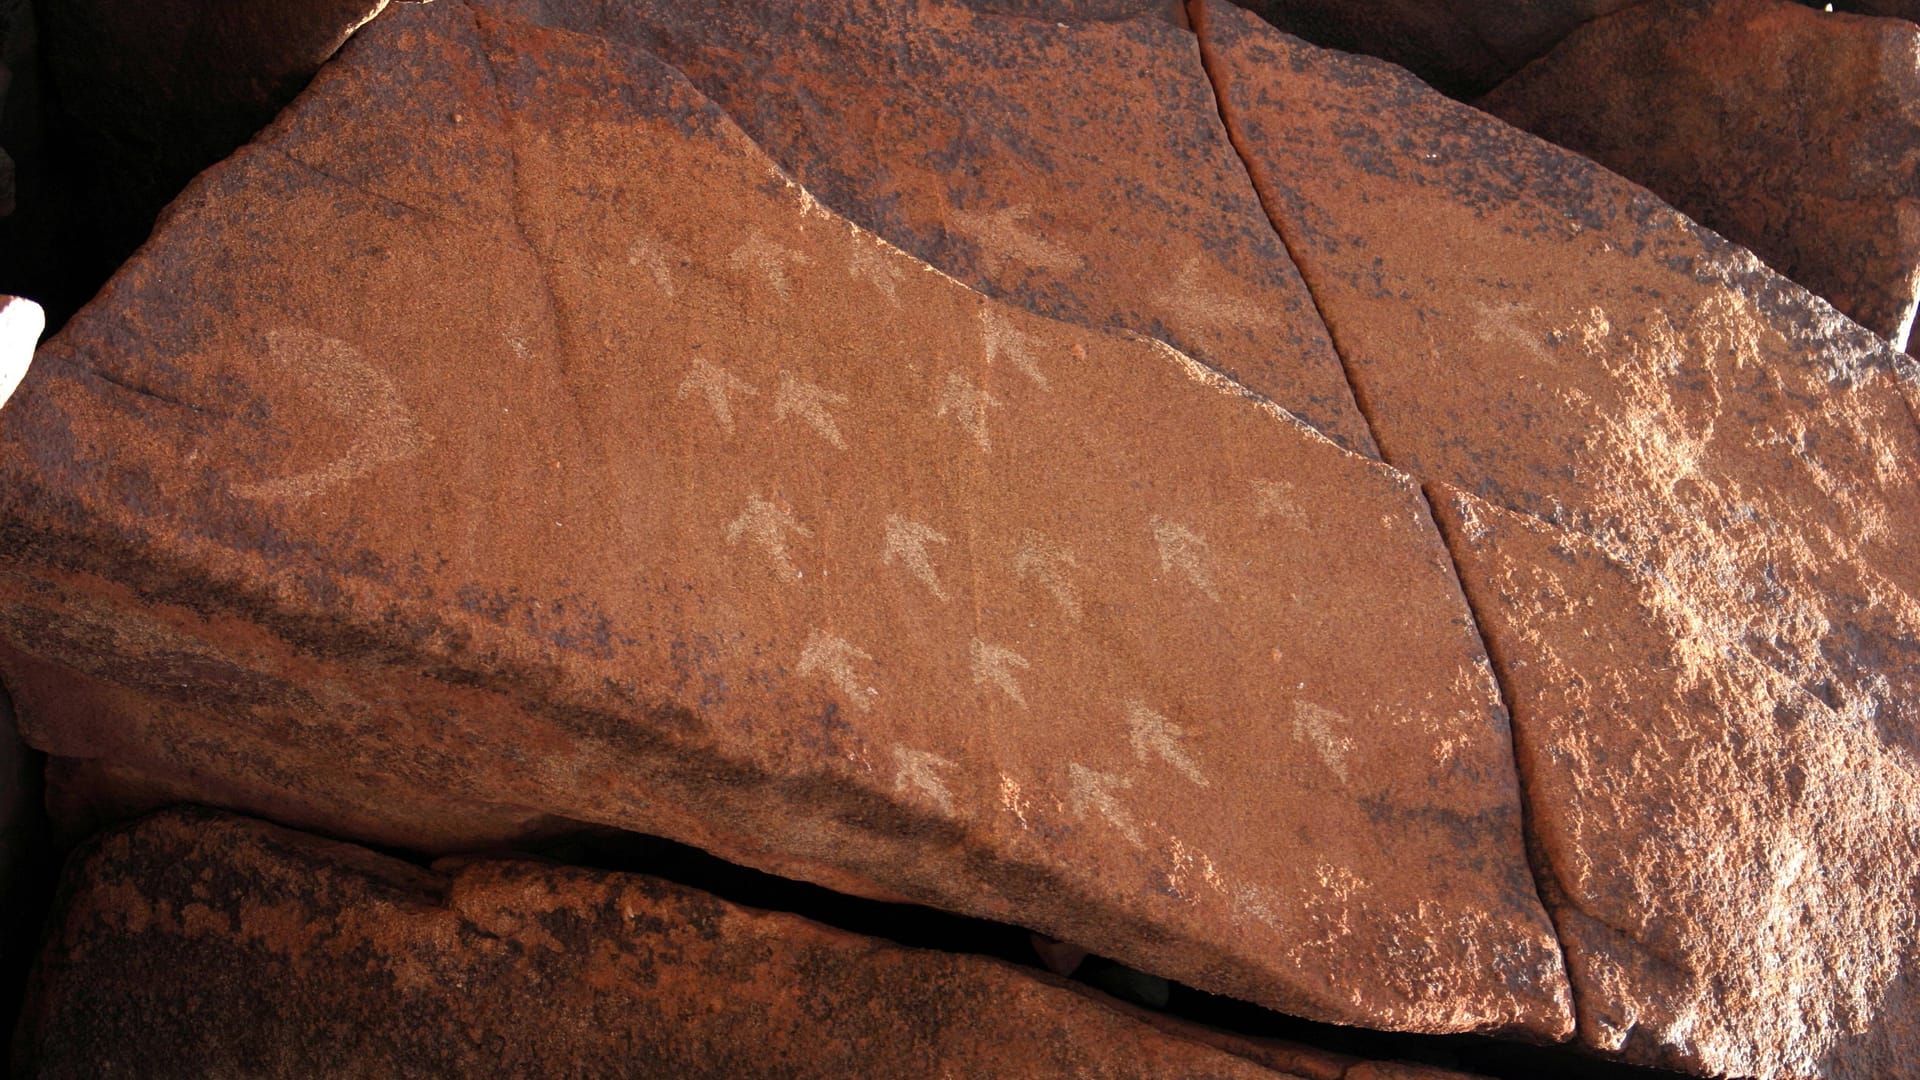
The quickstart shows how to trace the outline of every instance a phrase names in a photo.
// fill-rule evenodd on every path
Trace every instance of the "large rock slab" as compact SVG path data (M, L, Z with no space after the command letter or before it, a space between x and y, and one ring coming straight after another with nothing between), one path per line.
M1049 321L981 296L824 209L669 68L628 46L442 4L389 9L260 141L199 180L141 255L51 344L0 419L0 625L26 664L1 657L32 741L58 756L101 760L218 800L441 851L459 845L458 806L497 806L466 840L494 838L509 815L554 816L667 835L765 870L1021 924L1149 971L1309 1016L1378 1027L1564 1034L1571 1022L1561 960L1525 862L1506 719L1447 556L1416 486L1157 341Z
M1311 298L1263 211L1220 118L1194 37L1160 6L1144 3L978 0L820 0L772 16L759 0L689 4L668 0L515 0L506 6L535 22L646 47L679 68L824 205L981 292L1051 317L1156 337L1273 400L1350 450L1371 455L1375 449Z
M1451 0L1439 4L1417 0L1372 0L1363 4L1337 0L1233 0L1279 28L1321 46L1385 59L1409 70L1445 93L1466 98L1490 89L1587 22L1631 6L1636 0Z
M1513 704L1521 763L1550 898L1574 980L1583 1040L1639 1061L1705 1074L1861 1078L1909 1075L1920 1052L1920 787L1910 758L1841 717L1677 602L1669 585L1612 559L1594 541L1452 490L1435 502Z
M914 949L837 930L789 914L755 911L657 878L514 860L452 860L430 871L353 847L231 816L175 811L104 836L75 857L14 1051L18 1075L41 1077L557 1076L562 1075L711 1077L1000 1076L1277 1078L1286 1075L1140 1022L1038 972L980 956Z
M1509 675L1503 683L1523 748L1574 778L1526 770L1530 810L1572 886L1554 908L1571 962L1596 991L1579 999L1584 1039L1637 1058L1787 1075L1824 1061L1869 1076L1875 1039L1902 1040L1912 1012L1887 972L1850 969L1843 958L1899 944L1915 900L1888 877L1806 883L1766 846L1805 842L1804 829L1903 792L1920 753L1920 485L1911 362L1751 257L1601 168L1437 95L1391 69L1300 46L1228 6L1207 5L1200 30L1231 124L1335 334L1387 460L1424 478L1429 491L1458 491L1572 537L1646 585L1631 598L1560 629L1588 643L1551 668L1552 687ZM1806 866L1900 862L1909 842L1896 817L1809 848ZM1833 728L1817 745L1844 748L1790 764L1800 737L1763 747L1747 729L1777 699ZM1534 616L1502 592L1476 591L1476 613L1498 659ZM1725 740L1755 771L1735 786L1728 766L1644 734L1664 707L1691 740ZM1857 761L1878 786L1806 811L1797 796L1722 802L1725 789L1845 791ZM1730 922L1753 901L1752 868L1792 899L1735 933ZM1619 713L1569 715L1559 694L1613 695ZM1794 1020L1779 1017L1785 987L1766 966L1792 956ZM1627 674L1647 665L1648 714ZM1594 789L1583 804L1568 801L1574 783ZM1576 576L1564 586L1576 601L1588 586ZM1805 922L1787 907L1812 896ZM1583 758L1588 740L1616 747Z
M1848 316L1904 349L1920 297L1920 29L1904 21L1836 16L1786 0L1669 0L1634 7L1581 28L1553 51L1479 101L1478 106L1530 132L1585 155L1642 185L1827 300Z

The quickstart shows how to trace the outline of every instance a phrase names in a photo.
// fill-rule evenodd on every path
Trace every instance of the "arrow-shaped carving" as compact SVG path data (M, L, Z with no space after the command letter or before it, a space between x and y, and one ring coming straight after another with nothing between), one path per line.
M992 307L982 307L984 353L989 364L1003 358L1008 360L1040 389L1048 389L1048 380L1039 365L1035 354L1042 343L1041 339L1014 326Z
M971 665L974 683L978 686L993 686L1024 708L1026 703L1014 675L1014 668L1025 669L1031 667L1028 661L1010 649L975 639L971 644Z
M787 534L791 533L803 537L811 537L811 531L803 525L785 508L755 494L750 496L743 512L730 523L725 536L729 545L736 545L743 539L751 540L762 548L775 568L785 575L793 577L801 576L788 553Z
M1193 585L1216 603L1220 600L1211 569L1212 556L1207 541L1183 525L1156 518L1152 524L1163 573L1176 569L1186 576Z
M870 663L872 659L868 654L844 640L814 629L803 647L796 671L800 677L824 676L859 710L869 709L871 696L862 685L855 669L855 663Z
M813 261L810 256L786 248L769 240L759 232L754 232L729 255L729 264L738 269L755 269L765 277L776 294L785 300L790 296L791 288L787 273L789 265L806 265Z
M797 416L836 449L846 449L846 444L829 409L846 405L848 400L846 396L800 379L784 369L779 376L779 387L775 397L774 410L776 420L784 420L790 415Z
M977 240L980 250L979 261L986 274L999 276L1009 256L1026 265L1065 273L1079 270L1085 263L1084 259L1070 250L1046 239L1021 224L1031 213L1030 206L1018 205L983 213L955 209L949 212L949 218L962 232Z
M1017 577L1035 579L1050 593L1062 612L1070 621L1078 622L1082 614L1079 600L1067 573L1068 568L1078 568L1077 560L1071 551L1034 532L1028 532L1023 538L1022 546L1013 559L1013 568Z
M972 435L982 451L990 451L990 437L988 427L988 410L1002 404L985 390L977 389L959 371L950 371L937 404L936 416L945 417L951 415L958 424Z
M753 387L724 369L702 358L695 357L691 372L678 387L677 398L683 400L697 392L706 400L717 421L728 434L734 433L734 418L731 401L734 394L749 396L758 393Z
M1133 701L1127 705L1127 717L1134 753L1140 761L1145 762L1152 756L1158 757L1174 767L1194 783L1203 787L1208 786L1208 781L1183 746L1184 732L1180 727L1141 702Z
M887 518L882 560L884 565L902 564L908 571L941 601L946 601L949 597L938 581L927 548L928 543L947 544L948 538L929 526L914 522L898 515Z
M944 813L951 815L953 811L951 795L940 772L958 767L953 761L929 752L897 746L894 751L896 770L895 792L918 791L933 801Z
M309 385L311 394L356 434L346 452L326 465L297 474L250 484L235 485L234 492L248 498L306 498L364 475L377 467L411 457L424 450L431 437L421 432L389 376L363 358L358 350L346 342L302 329L268 331L268 357L282 375Z
M1137 846L1142 843L1139 830L1113 792L1131 787L1131 781L1073 763L1069 765L1069 809L1078 816L1084 818L1089 810L1097 812L1101 818L1112 825Z

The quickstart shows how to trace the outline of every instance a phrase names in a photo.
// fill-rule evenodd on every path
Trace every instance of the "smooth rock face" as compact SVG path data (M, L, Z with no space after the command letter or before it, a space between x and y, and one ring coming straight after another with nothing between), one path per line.
M480 804L667 835L764 870L1018 923L1152 972L1305 1015L1383 1028L1564 1034L1572 1023L1560 957L1523 856L1508 725L1444 549L1415 486L1157 342L1050 321L983 297L822 208L689 86L643 51L446 4L396 7L367 28L264 139L196 182L153 243L50 345L0 420L0 627L34 662L6 667L36 746L313 821L350 806L336 830L449 849L450 805Z
M1444 4L1415 0L1233 0L1279 28L1325 47L1382 58L1408 69L1445 93L1464 98L1484 92L1550 49L1582 24L1634 4L1635 0L1449 0Z
M1904 349L1920 294L1920 28L1908 22L1836 16L1784 0L1670 0L1638 6L1588 25L1478 103L1481 108L1555 143L1568 147L1645 186L1701 223L1749 249L1776 270L1827 299L1848 316Z
M449 861L429 871L348 846L225 815L175 811L105 836L76 858L15 1049L18 1074L42 1077L583 1076L1030 1076L1274 1078L1284 1075L1136 1021L1040 974L983 957L911 949L829 928L789 914L753 911L656 878L510 860Z
M1530 812L1572 884L1553 906L1572 962L1605 1010L1582 1009L1583 1039L1638 1059L1788 1076L1818 1064L1874 1076L1872 1040L1904 1040L1901 1023L1864 1035L1869 1020L1910 1014L1898 972L1915 901L1884 868L1815 885L1797 876L1790 838L1851 808L1888 806L1912 779L1920 742L1920 484L1911 363L1812 297L1614 175L1441 97L1388 68L1301 47L1224 4L1203 10L1202 42L1251 165L1344 353L1386 459L1442 492L1457 490L1563 533L1646 585L1633 599L1563 625L1591 663L1553 667L1550 687L1510 675L1503 681L1523 749L1576 779L1527 770ZM1669 701L1669 724L1754 770L1738 786L1778 796L1718 806L1734 766L1643 735L1638 712L1565 715L1583 696L1636 702L1626 677L1648 679L1650 701ZM1908 827L1897 817L1811 844L1804 865L1864 866L1871 854L1906 851ZM1469 581L1478 618L1504 671L1516 666L1503 639L1532 632L1534 595L1490 592ZM1830 728L1796 780L1791 762L1807 736L1745 734L1776 700ZM1755 881L1780 883L1781 906L1754 908ZM1673 807L1701 806L1702 824L1677 833ZM1467 561L1472 528L1458 526L1453 554ZM1591 787L1585 815L1566 791L1578 781ZM1804 1019L1782 1019L1780 997L1792 997ZM1849 962L1883 946L1901 959ZM1793 958L1792 977L1768 972L1779 957ZM1812 896L1806 923L1792 905Z
M1435 502L1513 705L1533 831L1547 858L1549 895L1574 979L1583 1041L1638 1060L1707 1074L1869 1078L1908 1075L1920 1051L1920 917L1920 787L1910 755L1883 743L1723 637L1675 598L1669 585L1609 558L1595 542L1453 490Z
M502 5L535 22L645 47L680 69L824 205L974 288L1041 314L1089 326L1122 328L1162 340L1273 400L1351 451L1376 452L1310 296L1264 213L1224 128L1193 36L1150 4L948 3L931 0L814 0L772 17L761 0L689 4L673 0L510 0ZM1140 10L1134 18L1099 22L1071 9Z

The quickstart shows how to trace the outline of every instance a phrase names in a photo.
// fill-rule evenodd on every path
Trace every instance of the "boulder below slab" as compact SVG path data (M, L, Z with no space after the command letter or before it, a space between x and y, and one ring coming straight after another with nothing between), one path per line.
M982 296L830 212L650 52L457 4L394 7L364 30L261 141L200 178L133 263L48 347L0 422L0 633L55 675L17 680L28 738L57 757L95 758L350 835L442 828L449 805L482 804L667 836L744 864L837 888L1013 922L1155 974L1315 1018L1394 1029L1564 1035L1572 1021L1561 960L1524 860L1507 722L1438 534L1414 485L1157 341L1050 320ZM112 687L130 704L103 711L61 705L74 686Z
M177 810L104 835L75 856L14 1048L18 1076L83 1077L606 1075L695 1077L996 1076L1279 1078L1285 1075L1137 1021L1042 974L983 957L907 948L778 913L755 911L655 878L515 860L449 860L428 869L239 817Z
M1589 24L1477 103L1479 107L1633 180L1827 300L1849 317L1905 349L1920 293L1920 27L1903 21L1836 16L1786 0L1668 0L1634 7Z

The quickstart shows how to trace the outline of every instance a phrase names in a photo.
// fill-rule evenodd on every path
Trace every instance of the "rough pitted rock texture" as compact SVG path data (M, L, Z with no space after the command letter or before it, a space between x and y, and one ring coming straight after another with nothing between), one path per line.
M1588 25L1478 103L1480 107L1634 180L1832 303L1848 316L1904 349L1920 290L1920 27L1903 21L1836 16L1784 0L1669 0L1638 6Z
M1534 829L1565 895L1549 896L1578 984L1583 1040L1641 1061L1760 1075L1868 1076L1915 1053L1903 972L1916 963L1911 880L1901 875L1912 827L1902 810L1920 746L1920 497L1910 360L1724 241L1601 168L1452 102L1387 67L1303 47L1227 5L1206 5L1200 31L1232 127L1344 354L1386 460L1421 477L1439 502L1457 491L1570 538L1566 561L1605 559L1636 583L1623 599L1558 623L1559 642L1536 643L1545 586L1503 591L1467 581L1514 713ZM1454 556L1475 568L1474 527L1454 527ZM1576 601L1600 585L1575 575L1563 588Z
M1547 891L1568 955L1585 1040L1634 1058L1707 1073L1866 1078L1909 1075L1920 1040L1920 981L1914 973L1915 897L1920 895L1920 788L1912 761L1689 616L1666 583L1616 562L1591 540L1452 490L1436 503L1514 707L1535 829L1550 872Z
M170 812L105 835L75 857L14 1051L17 1074L36 1077L591 1076L729 1077L1008 1076L1277 1078L1287 1075L1139 1022L1040 973L981 957L912 949L836 930L788 914L753 911L656 878L505 859L450 860L429 871L363 850L239 818L202 812Z
M1583 24L1632 5L1636 0L1449 0L1443 3L1415 0L1233 0L1279 28L1324 47L1382 58L1408 69L1445 93L1464 98L1486 91L1542 54Z
M512 0L504 6L538 23L639 45L676 65L824 205L974 288L1050 317L1155 336L1273 400L1350 450L1372 455L1374 447L1305 285L1270 226L1223 126L1193 36L1155 10L1115 21L1000 17L987 12L1021 5L900 0L813 0L772 19L761 0L687 4L671 0Z
M386 0L142 0L65 0L44 6L41 34L55 111L51 119L62 140L61 168L82 195L58 256L63 261L84 260L103 277L145 239L156 215L196 174L233 151L273 118L356 29L388 4Z
M0 658L35 745L232 805L441 850L548 814L666 835L765 870L1021 924L1148 971L1313 1017L1386 1028L1565 1034L1573 1024L1561 959L1525 861L1507 721L1447 555L1416 486L1157 341L1052 321L986 298L825 209L673 71L631 46L440 3L394 7L364 30L261 141L197 181L139 257L51 344L0 419L0 626L26 660Z

